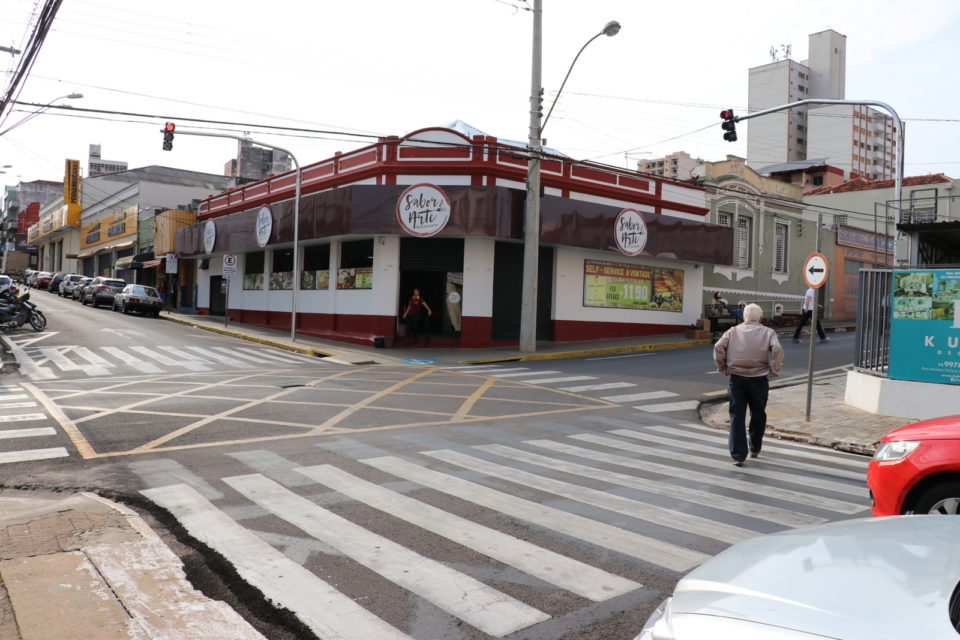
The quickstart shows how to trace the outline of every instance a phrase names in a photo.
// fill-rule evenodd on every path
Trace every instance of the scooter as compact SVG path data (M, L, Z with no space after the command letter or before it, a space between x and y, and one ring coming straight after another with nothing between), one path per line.
M9 330L19 328L28 321L34 330L39 332L45 329L47 322L45 317L35 304L29 301L30 293L18 297L8 291L3 291L0 295L0 330Z

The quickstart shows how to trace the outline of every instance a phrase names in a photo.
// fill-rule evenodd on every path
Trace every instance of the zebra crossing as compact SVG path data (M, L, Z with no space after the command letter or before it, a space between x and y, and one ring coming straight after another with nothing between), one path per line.
M115 346L89 347L78 345L57 346L19 345L14 341L7 341L23 375L33 381L57 380L64 376L106 377L133 372L146 375L167 373L200 372L229 369L245 370L282 367L298 364L317 364L317 359L295 353L263 348L172 345L119 347Z
M545 624L567 614L617 599L619 609L653 597L643 579L652 572L683 574L731 544L763 534L868 513L863 481L868 459L795 443L767 442L760 458L739 469L727 463L721 435L699 424L643 425L610 422L597 429L566 425L563 433L546 431L540 437L488 434L483 444L458 443L424 435L424 443L440 442L445 448L408 448L418 439L406 436L403 455L361 446L349 460L340 453L335 463L301 464L267 451L234 451L227 455L246 470L212 479L195 476L175 463L156 460L130 463L148 486L142 494L174 515L190 534L231 562L243 578L324 638L435 638L437 628L458 629L443 637L502 637ZM416 614L403 618L372 595L388 591L405 594ZM337 560L331 564L317 558L305 564L323 569L314 573L292 559L305 560L279 540L312 540L295 545ZM343 586L360 570L370 598ZM286 536L263 530L265 519L275 520ZM546 602L564 601L566 609L547 606L536 594L547 593ZM519 582L529 588L510 589Z
M0 385L0 464L45 460L70 456L67 449L59 446L39 446L35 448L16 449L16 447L26 444L27 448L49 443L50 437L57 437L59 433L56 428L48 426L29 426L24 423L49 423L50 419L36 400L22 385Z
M532 370L527 367L504 367L500 365L469 365L442 368L495 378L553 387L560 391L582 394L590 393L603 400L620 404L634 404L634 408L649 413L660 413L695 410L701 402L695 399L677 400L680 394L667 390L605 395L595 392L606 392L618 389L623 390L637 387L638 383L622 381L602 383L567 385L574 382L584 382L598 379L597 376L581 375L564 375L560 370ZM664 400L669 398L676 399L670 402L649 402L655 400Z

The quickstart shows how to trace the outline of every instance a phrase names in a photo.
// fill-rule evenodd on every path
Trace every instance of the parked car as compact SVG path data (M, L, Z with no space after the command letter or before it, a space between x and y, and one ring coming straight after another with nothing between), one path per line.
M867 483L870 490L873 514L879 516L905 514L960 514L960 414L918 422L891 431L881 439L867 472Z
M155 288L137 284L128 284L118 293L114 296L113 305L113 310L126 314L131 311L139 311L145 315L149 314L158 317L163 307L163 302Z
M39 271L35 276L32 286L39 289L46 289L49 285L50 282L53 277L53 273L46 271Z
M957 640L960 620L960 518L900 517L858 519L781 532L742 541L699 566L678 582L672 595L657 608L635 640L818 640L828 638L848 640L888 640L910 638L929 640Z
M25 269L20 281L24 284L31 286L36 275L37 271L32 269Z
M108 303L112 305L115 294L122 290L126 283L124 280L106 277L96 277L85 287L81 301L83 305L90 303L95 307Z
M94 278L90 277L82 277L80 281L75 285L71 293L74 300L81 300L85 288L92 282Z
M59 289L60 285L65 278L67 274L62 272L58 272L53 275L47 288L48 292L55 293L59 294Z
M13 287L14 287L14 283L13 278L7 275L0 275L0 291L4 291Z
M62 281L59 286L58 293L61 297L72 297L73 290L76 286L83 278L84 276L77 274L68 274Z

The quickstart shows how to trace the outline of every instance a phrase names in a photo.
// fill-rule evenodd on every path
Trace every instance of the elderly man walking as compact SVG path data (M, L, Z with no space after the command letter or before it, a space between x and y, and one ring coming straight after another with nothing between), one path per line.
M729 397L730 419L729 449L734 465L743 466L749 449L750 457L756 458L759 454L766 425L766 406L769 388L768 377L778 377L784 356L784 352L775 332L760 323L763 316L762 308L755 304L748 304L744 309L744 322L727 330L714 347L714 358L719 372L729 376ZM750 410L749 439L747 434L746 413L748 406Z

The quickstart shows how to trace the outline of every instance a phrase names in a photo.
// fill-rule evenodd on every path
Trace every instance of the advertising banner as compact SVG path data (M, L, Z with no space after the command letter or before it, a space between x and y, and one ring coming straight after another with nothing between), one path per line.
M960 270L952 269L930 270L898 270L893 273L892 310L889 367L889 377L896 379L960 385Z
M584 282L583 305L589 307L655 310L677 312L682 312L684 271L680 270L618 263L584 260Z

